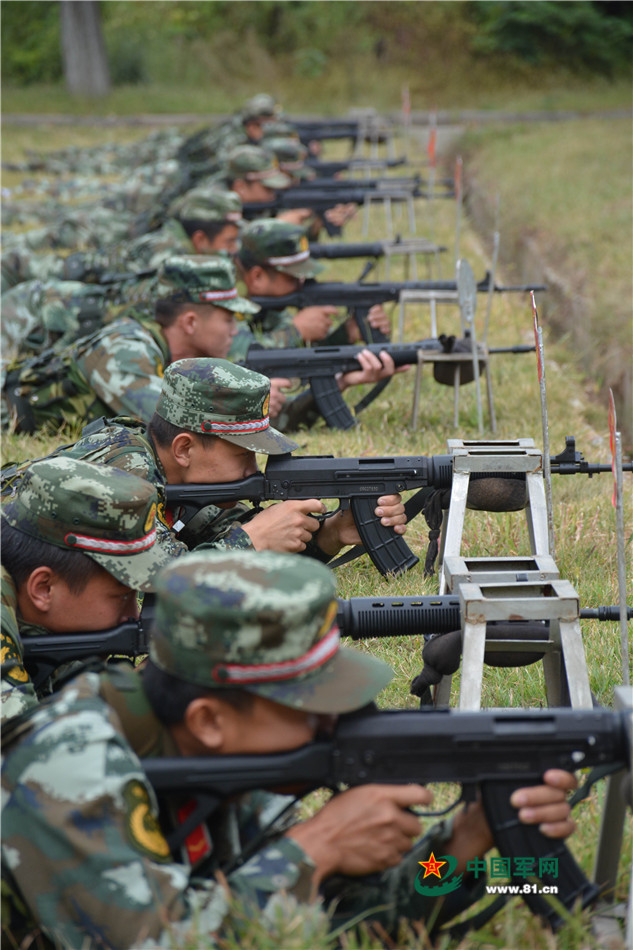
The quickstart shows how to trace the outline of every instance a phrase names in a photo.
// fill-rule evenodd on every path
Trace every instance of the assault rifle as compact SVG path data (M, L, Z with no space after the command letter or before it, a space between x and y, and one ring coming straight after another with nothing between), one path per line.
M380 332L368 327L367 316L372 306L390 301L398 301L404 291L448 292L457 295L457 282L453 280L436 280L365 282L322 282L309 278L297 291L277 297L256 295L249 298L264 310L282 310L287 307L305 308L311 306L330 306L345 307L352 311L364 339L369 342L386 342L386 337ZM513 292L544 291L546 286L530 284L506 286L493 284L493 291L498 293ZM489 293L491 274L487 271L485 277L477 283L477 292Z
M308 382L318 410L331 428L348 429L356 426L356 419L343 397L335 379L336 373L345 373L363 368L357 358L360 350L367 349L379 356L382 351L387 351L397 367L416 363L418 350L445 353L452 352L456 337L442 335L438 338L430 338L407 344L379 343L364 345L321 346L297 348L266 349L257 344L251 345L243 362L246 367L269 377L298 378ZM523 352L534 352L534 346L520 345L513 347L489 348L488 353ZM366 401L355 406L356 413L366 405Z
M436 244L425 238L398 238L391 240L351 243L321 243L311 242L309 246L311 258L320 259L378 258L395 254L428 253L444 252L449 249L445 246Z
M473 801L479 794L497 848L503 857L532 857L534 872L529 878L539 877L543 886L553 887L559 902L570 912L578 900L584 907L598 898L601 888L587 879L563 841L544 837L536 826L522 825L509 799L516 788L540 783L544 772L552 767L572 771L584 766L602 766L605 774L631 768L631 710L510 709L478 712L440 711L384 711L341 717L332 739L319 739L294 751L254 755L233 755L192 758L144 759L143 770L159 796L174 794L198 798L199 805L191 819L168 840L173 852L193 829L227 799L258 788L303 795L321 786L335 790L369 783L456 782L463 786L460 800ZM526 880L515 875L511 880L532 911L556 930L565 919L535 886L525 887Z
M400 573L413 567L418 561L402 537L380 523L374 514L378 496L416 489L451 489L454 457L450 455L337 458L330 456L293 456L289 454L268 457L265 471L234 481L211 485L199 484L166 485L166 495L168 507L184 509L181 520L186 523L200 508L221 502L246 500L255 501L321 498L339 499L341 509L350 508L364 548L381 574ZM575 441L568 439L565 452L550 459L551 473L566 474L592 474L611 470L609 465L593 465L585 461L581 453L575 451ZM423 509L429 492L418 491L404 506L409 519ZM489 473L476 473L470 478L502 477L504 473L497 470ZM633 463L624 463L623 470L633 470Z
M307 167L311 168L319 175L323 177L331 177L344 171L366 170L370 168L381 169L400 167L408 163L405 156L398 159L374 158L367 158L336 160L323 160L308 156L304 162Z
M354 146L361 137L367 140L384 142L388 131L383 120L379 120L378 116L371 116L363 119L351 119L291 120L302 144L307 146L313 141L336 140L342 140L349 139Z
M444 634L459 629L461 625L461 611L459 597L452 595L423 595L392 598L376 597L355 597L338 600L337 622L341 635L350 637L354 641L395 636ZM154 615L154 604L144 603L139 621L129 621L109 630L23 637L24 664L36 689L40 688L54 671L66 663L96 657L120 656L134 658L146 655L149 649L150 630ZM619 622L619 607L603 605L596 608L582 608L579 617L607 621ZM633 608L627 608L627 619L633 619Z
M300 185L292 186L307 192L321 189L326 191L341 192L354 188L358 188L379 193L395 191L410 191L415 197L420 189L429 187L429 183L423 179L417 174L412 176L371 178L335 179L324 177L303 180ZM435 182L436 186L440 184L452 188L453 184L452 179L443 179Z
M341 228L328 222L325 213L339 204L346 203L361 205L368 201L389 199L394 202L406 202L413 198L427 199L432 197L443 198L455 197L452 191L439 191L432 194L422 189L413 187L385 189L378 189L363 188L363 181L348 181L349 190L328 187L314 188L295 187L277 192L274 200L259 202L244 202L242 206L242 216L249 221L264 214L275 214L280 211L299 208L308 208L320 216L329 235L334 236L341 234Z

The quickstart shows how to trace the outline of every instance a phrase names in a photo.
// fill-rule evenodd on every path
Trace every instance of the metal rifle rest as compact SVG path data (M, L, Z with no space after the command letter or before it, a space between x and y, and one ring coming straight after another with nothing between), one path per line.
M548 704L587 708L593 705L579 620L580 613L578 596L570 582L563 579L549 551L547 525L547 512L542 471L542 454L528 438L510 442L466 442L462 440L448 440L448 448L454 459L454 466L450 505L443 523L440 545L440 594L453 593L460 597L462 620L462 666L459 708L469 710L480 709L485 653L502 652L534 653L542 658ZM531 557L466 558L460 553L471 473L524 475L526 480L527 505L525 509L531 552ZM539 639L495 640L491 621L509 622L518 620L539 623L546 621L550 626ZM444 676L435 689L435 704L449 705L451 676Z

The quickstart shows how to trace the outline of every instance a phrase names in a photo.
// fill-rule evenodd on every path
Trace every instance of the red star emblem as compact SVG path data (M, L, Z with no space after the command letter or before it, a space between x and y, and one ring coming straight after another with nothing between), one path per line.
M433 852L432 852L428 861L423 861L417 862L425 868L424 879L428 876L434 875L441 879L440 868L448 862L436 860Z

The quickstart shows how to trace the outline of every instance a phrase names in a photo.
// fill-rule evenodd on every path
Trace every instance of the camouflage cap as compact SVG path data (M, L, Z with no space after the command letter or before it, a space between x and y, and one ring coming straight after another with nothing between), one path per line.
M309 179L316 177L315 170L305 165L305 159L307 155L307 148L297 139L285 136L265 136L265 147L276 156L281 171L287 174L292 178Z
M156 541L156 516L158 499L155 487L137 476L119 469L65 457L56 457L35 462L27 469L18 483L15 496L3 506L2 517L16 529L40 541L46 542L62 549L79 551L89 556L123 584L137 590L153 590L156 575L172 558Z
M258 313L260 307L247 299L238 295L234 265L228 257L200 255L189 257L179 256L165 259L158 268L155 298L170 298L176 301L199 303L208 303L234 312L236 316Z
M266 186L272 189L284 189L290 186L290 178L280 171L277 160L272 153L258 146L250 145L240 145L228 152L226 159L226 175L230 181L237 179L243 179L250 182L260 181Z
M298 278L311 278L317 276L325 268L322 264L311 259L308 239L303 228L299 225L273 218L260 218L250 223L243 229L240 249L237 256L244 266L248 268L256 264L269 267Z
M316 713L345 713L367 705L392 678L393 672L385 663L361 651L340 647L334 577L324 564L297 555L236 550L229 552L198 551L179 558L163 572L158 583L154 631L150 643L150 658L159 668L183 680L213 689L239 688L293 708Z
M299 136L294 126L290 123L281 119L272 119L263 125L263 147L268 147L266 143L267 139L274 137L292 138L299 141Z
M242 108L241 113L242 118L245 122L250 120L268 116L271 117L279 115L281 110L274 97L268 94L260 93L248 99Z
M242 203L240 197L234 192L221 187L197 187L174 200L168 209L168 215L186 220L230 223L239 224L243 221L242 214Z
M225 360L206 358L191 358L173 362L166 368L155 412L168 422L194 432L214 435L258 453L279 454L290 452L297 448L297 444L269 425L270 381L267 377Z

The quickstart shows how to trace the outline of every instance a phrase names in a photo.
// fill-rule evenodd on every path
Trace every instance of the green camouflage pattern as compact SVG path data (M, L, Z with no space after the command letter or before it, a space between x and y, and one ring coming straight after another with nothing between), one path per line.
M189 851L183 851L178 863L169 856L165 835L177 824L168 805L159 810L154 793L145 778L139 756L175 755L173 740L154 715L135 672L111 667L106 674L84 673L3 736L2 791L3 930L16 945L27 946L38 932L58 946L147 950L158 947L192 946L202 937L213 947L216 937L248 933L249 920L256 916L273 940L281 919L291 921L294 936L300 920L302 945L308 948L327 925L320 902L310 904L313 862L285 831L297 818L296 809L286 814L289 798L257 791L225 806L209 837L205 860L192 865ZM350 926L359 917L377 920L396 940L399 919L423 920L437 910L436 903L417 894L413 886L421 860L445 851L451 832L451 821L437 824L395 867L372 877L331 877L320 886L325 905L335 907L331 926ZM438 923L465 908L484 891L482 877L473 885L467 883L444 901ZM230 893L214 874L232 862L238 865L226 878ZM243 849L260 834L259 844L242 864Z
M67 456L61 456L35 461L15 484L13 493L2 506L2 517L7 523L28 536L66 550L75 550L84 553L128 587L142 591L152 590L157 572L169 561L169 557L156 546L156 522L158 498L155 487L148 482L128 472L107 468Z
M157 298L169 298L175 301L186 301L198 304L207 303L231 311L239 318L246 314L253 314L259 312L260 307L237 293L235 268L229 257L199 255L195 257L171 257L163 262L158 270L155 294Z
M268 129L262 141L265 148L276 156L280 169L292 179L310 180L316 177L316 172L304 163L308 153L307 148L296 138L285 136L268 134Z
M11 288L24 281L35 279L46 280L52 278L65 279L65 262L63 257L52 253L42 253L38 254L22 250L9 250L3 252L0 258L1 274L1 285L0 290L2 294Z
M52 226L35 228L19 234L4 235L3 240L4 250L14 250L35 251L60 249L64 248L82 250L100 247L105 244L124 240L128 235L133 213L101 207L95 207L87 210L66 210L63 215L59 215Z
M238 687L291 707L318 713L343 713L368 704L391 679L394 672L383 662L353 649L339 648L334 577L326 566L300 556L271 552L220 552L200 551L188 554L167 568L159 579L150 657L157 666L180 679L210 688Z
M242 121L246 121L263 117L278 117L281 113L281 108L273 96L265 93L258 93L247 100L244 104L241 110Z
M270 381L267 377L225 360L206 358L180 360L171 364L166 370L160 395L156 407L156 413L171 423L195 432L215 435L255 452L270 454L281 454L294 450L298 446L269 426Z
M204 508L195 519L195 524L188 524L182 540L176 538L171 528L178 519L178 511L173 512L166 509L165 492L166 476L155 448L144 426L132 419L118 416L102 426L91 426L91 431L71 446L60 450L59 454L100 464L120 468L150 482L156 489L158 497L157 520L157 542L172 558L181 556L188 548L203 544L213 548L253 548L249 536L243 529L240 522L251 515L252 509L248 506L240 504L230 509L221 509L211 505Z
M169 215L180 219L215 222L241 223L243 219L241 214L242 203L238 193L217 186L208 188L197 186L173 201L168 210Z
M145 779L138 755L177 755L173 740L153 715L136 673L114 669L100 678L94 672L78 677L51 702L43 704L3 747L3 898L3 926L18 944L38 929L63 947L106 947L121 950L182 946L199 934L212 946L225 927L247 927L248 917L256 915L274 931L282 890L292 897L295 914L298 900L307 901L314 864L292 839L282 835L295 815L280 817L291 799L257 792L224 809L220 833L211 836L203 874L191 865L187 851L177 863L170 857L165 835L175 824L168 808L159 813L154 791ZM227 876L230 894L213 872L239 857L244 847L262 831L266 835L251 857ZM306 935L310 942L309 920L305 921ZM317 907L310 917L321 917Z
M310 258L309 244L305 229L299 225L274 218L262 218L250 222L242 231L240 248L236 257L247 270L256 265L267 266L300 279L317 277L324 269L324 265Z
M66 347L53 347L36 357L9 364L4 389L4 395L15 418L14 425L18 431L35 431L47 425L59 426L123 413L147 421L151 418L160 392L164 366L169 360L168 348L159 324L140 315L136 318L130 316L114 321L92 335Z
M17 431L34 431L48 424L57 425L76 422L78 418L87 422L100 416L129 415L148 423L153 413L160 393L164 369L170 360L168 347L159 323L133 309L129 315L113 321L91 335L65 347L56 345L34 358L14 361L7 365L3 391ZM237 293L234 267L227 258L217 257L171 257L162 263L152 283L153 299L165 298L199 304L210 303L232 311L237 318L260 309Z
M266 310L259 312L253 320L238 322L237 333L233 339L228 354L228 359L235 362L241 362L245 360L249 347L254 343L265 348L299 347L305 345L303 338L293 323L294 312L289 309L282 311Z
M1 620L0 634L1 640L0 649L1 671L0 698L0 721L3 726L11 719L24 713L37 705L37 699L32 681L24 667L23 652L19 626L17 593L13 579L6 568L2 565L0 578Z
M281 137L299 140L299 136L295 128L291 123L280 118L268 120L262 127L263 134L261 143L263 147L268 148L268 139L275 138Z
M158 268L166 259L176 256L190 256L196 253L193 243L180 222L175 218L168 218L156 229L129 241L121 242L108 250L85 255L86 267L113 273L135 273Z
M275 189L284 189L289 187L290 181L288 177L279 170L278 163L274 155L267 150L255 145L240 145L225 153L225 167L224 175L230 181L242 178L249 180L258 180L268 187Z
M3 359L10 360L17 357L38 354L54 344L67 345L82 336L88 335L107 321L109 296L106 288L77 281L49 280L32 280L18 284L2 295L2 309L1 342Z

